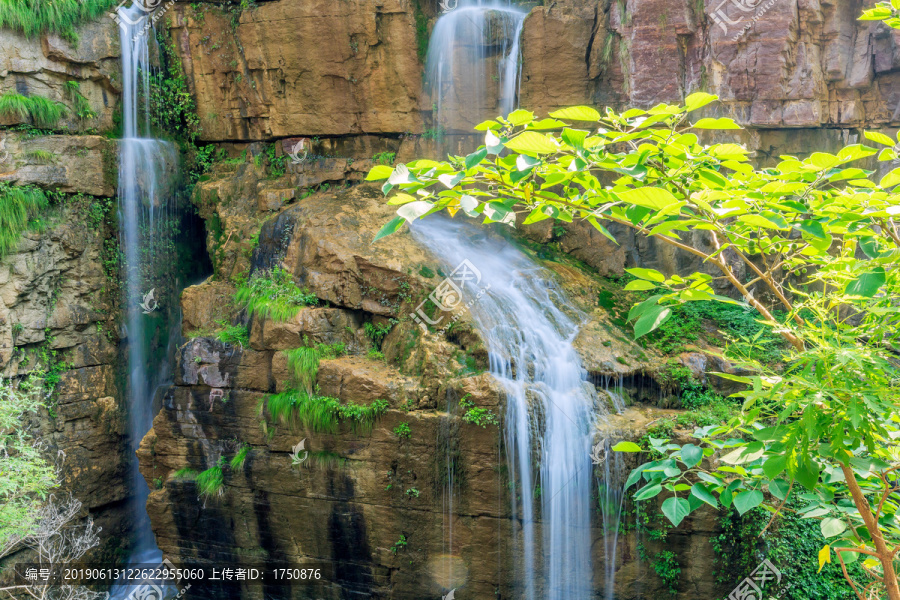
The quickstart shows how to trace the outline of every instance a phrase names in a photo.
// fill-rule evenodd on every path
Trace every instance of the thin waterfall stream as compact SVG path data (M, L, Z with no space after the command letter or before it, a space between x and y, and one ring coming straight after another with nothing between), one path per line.
M174 144L150 137L149 101L151 64L149 44L153 33L145 28L144 12L138 2L129 8L119 7L123 79L123 138L119 142L119 179L118 183L120 243L124 256L124 287L129 449L131 457L132 508L134 536L130 563L152 565L161 563L162 555L156 544L146 511L146 503L150 490L138 469L138 462L134 454L144 436L150 429L161 391L171 383L171 357L180 338L176 293L175 269L170 262L173 257L178 215L173 197L177 171L178 156ZM123 583L113 587L112 598L124 598L132 592L133 585Z
M433 219L413 224L413 236L451 268L467 260L479 272L481 285L490 284L490 291L471 306L471 314L489 349L490 371L505 390L507 404L503 431L510 481L512 512L522 523L515 546L521 549L515 561L523 599L586 600L592 596L593 574L591 555L591 508L594 489L592 450L596 431L595 422L609 411L591 384L572 343L585 316L567 301L560 289L547 278L540 267L506 241L489 236L457 220L437 222ZM614 501L614 490L605 501L618 505L609 514L608 527L616 529L620 504ZM609 590L614 572L605 571ZM606 467L616 470L614 461Z
M486 115L495 116L498 111L505 116L516 108L520 70L520 39L527 12L505 0L459 0L458 6L442 15L437 21L431 34L426 61L426 89L430 92L432 103L432 114L436 137L440 137L444 131L471 131L471 126L479 122L478 116ZM465 117L472 117L473 122L461 122ZM488 72L493 63L496 72Z

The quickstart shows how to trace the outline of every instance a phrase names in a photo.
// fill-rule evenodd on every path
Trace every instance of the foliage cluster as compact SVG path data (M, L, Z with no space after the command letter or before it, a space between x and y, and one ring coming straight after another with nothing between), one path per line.
M259 269L253 272L247 282L238 289L235 296L237 304L247 310L249 314L264 318L280 321L286 321L294 318L302 308L318 305L318 298L306 289L302 289L295 284L291 275L280 267L275 267L271 271Z
M74 28L81 23L98 17L116 4L118 0L0 0L0 28L8 28L23 32L28 38L47 32L54 32L73 42L78 39Z
M27 425L29 418L44 405L39 395L16 388L11 382L0 380L0 556L13 545L28 535L35 525L38 512L51 490L57 486L56 469L43 457L42 448Z
M900 344L900 268L900 233L894 218L900 214L900 167L873 181L872 172L849 164L870 157L889 163L897 160L897 140L875 131L864 135L881 149L855 143L834 153L816 152L805 158L784 155L775 167L755 169L744 146L729 142L702 144L698 131L741 129L731 118L691 118L689 114L715 102L716 96L695 92L682 104L601 113L588 105L562 109L541 120L525 109L475 127L484 133L485 144L467 156L450 156L447 161L419 160L395 167L375 166L367 179L386 180L382 189L399 214L376 235L376 241L410 221L444 210L505 224L584 220L615 243L606 223L613 222L699 258L707 272L668 276L652 269L628 269L635 279L624 289L651 294L627 314L637 339L648 335L672 317L675 306L710 300L755 311L762 326L746 343L757 346L766 334L783 338L786 347L779 364L767 364L751 353L740 362L750 376L720 375L746 385L741 412L727 423L696 428L695 443L675 444L666 439L650 438L651 449L662 457L641 466L629 475L626 488L641 483L635 499L662 497L661 511L676 526L703 504L746 512L764 504L777 516L794 496L804 502L803 515L817 521L828 543L819 552L820 567L836 557L843 567L863 557L865 581L844 574L859 598L881 593L900 600L894 557L900 549L900 458L895 445L900 436L900 366L895 353ZM715 293L723 281L740 300ZM629 441L615 449L634 452L642 449ZM772 312L772 301L786 313L782 320ZM705 459L718 452L720 460L711 464Z
M292 428L308 428L315 432L334 434L338 433L341 423L347 422L355 434L369 434L377 418L384 414L389 406L385 400L376 400L368 405L360 405L350 402L343 404L336 398L312 395L300 390L289 389L281 393L269 396L265 403L271 417L275 422L286 424Z
M9 252L17 248L21 234L29 227L30 222L49 206L49 198L43 191L37 188L24 186L14 186L4 183L0 183L0 259L4 258Z
M460 405L465 411L462 418L466 422L485 428L491 425L499 426L499 420L492 410L478 407L469 398L469 394L460 399Z
M39 129L53 129L59 121L69 110L65 104L48 99L41 96L24 96L15 92L8 92L0 96L0 116L9 116L21 119L29 119L34 126Z

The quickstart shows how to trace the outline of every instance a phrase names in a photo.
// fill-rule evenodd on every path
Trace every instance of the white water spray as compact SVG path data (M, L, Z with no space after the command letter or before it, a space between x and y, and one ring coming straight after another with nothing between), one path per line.
M592 594L590 511L593 482L591 452L595 419L605 411L593 388L586 380L586 373L572 343L583 315L568 303L561 292L529 258L503 240L492 238L459 221L426 221L413 224L413 236L452 268L467 259L482 273L481 286L490 284L490 290L471 309L472 315L487 344L490 357L490 371L506 391L505 444L511 474L513 515L521 519L521 556L517 557L517 579L522 585L521 596L529 600L587 600ZM539 500L543 539L538 543L536 508Z

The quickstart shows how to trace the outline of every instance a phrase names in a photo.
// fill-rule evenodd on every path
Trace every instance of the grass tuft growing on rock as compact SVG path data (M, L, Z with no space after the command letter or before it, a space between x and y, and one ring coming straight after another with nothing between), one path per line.
M321 344L283 351L287 357L288 366L293 375L295 385L307 391L311 396L316 381L320 360L335 358L346 353L346 346L342 343L329 345Z
M338 399L327 397L311 395L304 391L286 390L287 391L269 396L267 406L270 416L277 422L283 423L295 428L308 428L317 433L337 434L342 421L349 424L354 434L366 434L370 433L377 418L384 414L389 406L385 400L376 400L368 405L358 405L351 402L343 405Z
M6 184L0 184L0 260L18 246L20 236L27 228L31 220L48 207L49 201L45 193L39 189L30 187L17 187Z
M7 28L22 32L28 37L48 32L58 33L70 41L76 40L75 27L81 23L99 16L116 4L118 0L0 0L0 28Z
M13 116L23 119L30 119L35 128L44 129L52 129L69 110L65 104L39 96L24 96L13 92L9 92L0 96L0 116Z
M198 474L196 478L196 483L200 496L204 498L211 498L215 496L221 496L224 492L224 479L222 467L217 465Z
M306 289L302 289L295 284L290 274L278 266L270 271L262 270L255 271L248 281L237 290L235 298L238 305L243 307L252 315L279 321L287 321L295 317L302 308L318 305L318 298Z

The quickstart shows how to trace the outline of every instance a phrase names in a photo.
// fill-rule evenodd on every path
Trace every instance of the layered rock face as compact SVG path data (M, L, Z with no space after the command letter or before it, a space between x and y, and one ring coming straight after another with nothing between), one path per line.
M437 598L456 587L471 597L520 597L514 557L521 549L519 525L511 512L512 499L503 465L502 431L492 424L482 427L462 419L461 397L499 416L505 410L501 393L485 369L488 360L482 340L465 317L451 335L424 334L406 315L440 282L438 261L415 244L407 232L372 245L374 234L393 214L376 186L358 186L346 191L318 193L272 212L263 200L294 176L265 180L251 163L219 170L199 186L195 197L206 219L222 223L222 231L207 240L220 277L188 289L183 296L185 334L195 336L179 350L175 382L139 451L142 472L152 488L148 507L159 547L176 563L318 566L326 573L323 585L280 588L244 585L240 597L345 598ZM317 429L316 425L277 421L267 412L271 395L297 385L284 351L317 344L343 344L348 356L321 360L316 379L319 393L351 406L384 401L388 407L368 431L345 422L336 430ZM229 278L235 269L266 269L281 265L323 302L284 322L256 317L248 319L249 343L226 344L207 334L217 320L235 315ZM593 302L597 291L590 275L568 264L551 264L548 272L591 317L580 342L587 368L603 391L602 381L648 372L657 358L630 344ZM638 598L664 590L647 565L638 562L637 542L659 549L633 532L621 536L615 557L604 556L604 531L600 511L593 511L594 561L599 565L611 559L618 573L617 598ZM684 564L685 588L710 596L716 587L705 565L712 559L709 537L715 533L714 515L703 514L669 538L668 544L693 558ZM662 411L634 408L611 425L624 437L635 436ZM224 483L221 493L202 498L195 474L222 464ZM242 228L263 221L254 251L241 249ZM389 324L394 323L377 354L365 326ZM236 597L236 589L207 588L204 597ZM651 387L631 390L636 400L659 393ZM229 464L245 444L250 449L243 464ZM293 465L292 449L303 440L302 461ZM599 570L595 587L601 592L604 582ZM410 435L398 434L406 424Z
M17 248L0 261L0 377L21 380L35 374L33 384L53 389L45 411L32 422L48 446L48 454L61 468L62 485L55 495L74 494L103 530L97 560L116 561L129 542L130 515L124 504L131 493L124 435L126 414L118 353L119 331L117 326L118 300L115 233L116 143L94 133L113 128L120 83L118 27L110 17L77 28L78 42L72 43L52 34L30 38L0 29L0 95L40 96L68 107L54 127L59 135L44 135L29 129L33 121L17 113L0 113L0 126L16 128L0 131L0 183L26 185L72 195L58 200L22 237Z
M55 128L67 130L74 133L92 130L110 130L114 124L114 115L121 88L121 74L118 26L112 18L105 15L100 19L77 28L77 42L68 41L55 34L50 34L28 38L18 33L0 29L0 95L14 93L26 96L40 96L66 105L67 111ZM0 115L0 125L8 126L29 123L28 117L13 113ZM83 101L76 100L76 95L80 95Z
M668 0L613 2L606 0L560 0L532 8L523 28L520 105L542 114L565 105L583 104L648 107L660 102L674 102L699 89L719 95L723 102L716 110L754 129L884 127L900 122L900 81L897 74L896 32L881 26L857 21L863 2L752 2ZM358 4L280 0L234 17L208 4L178 6L172 29L200 108L206 140L233 141L295 136L421 133L427 124L419 118L417 108L429 115L433 102L422 92L416 40L424 35L416 15L434 15L438 7L423 0L369 1Z
M117 351L118 335L115 318L118 306L115 280L103 269L110 252L104 240L111 233L102 226L107 201L85 199L78 203L52 210L44 218L44 231L25 233L17 251L0 261L0 373L4 377L25 377L36 369L47 372L35 382L59 380L37 425L49 451L61 467L62 487L57 493L72 493L94 517L103 530L102 540L107 559L127 544L128 515L123 501L130 495L124 438L125 412Z

